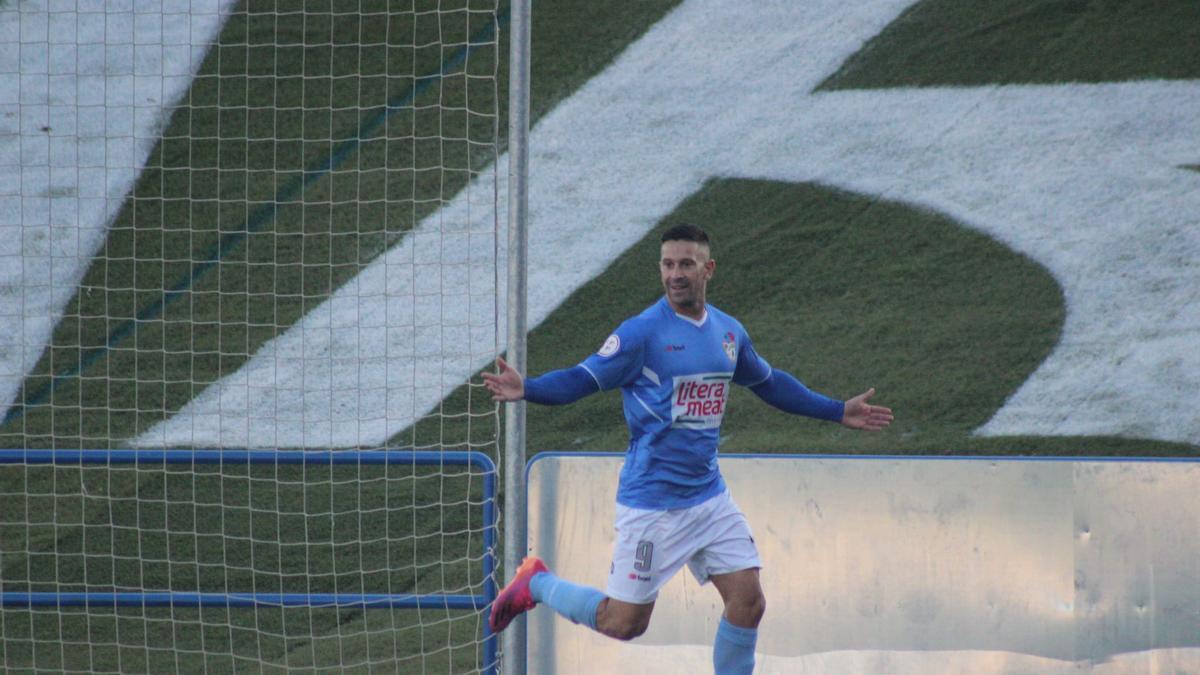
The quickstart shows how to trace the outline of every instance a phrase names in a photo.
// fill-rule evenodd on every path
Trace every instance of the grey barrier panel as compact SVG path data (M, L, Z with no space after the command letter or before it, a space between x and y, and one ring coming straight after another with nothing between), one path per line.
M884 669L900 672L1200 672L1200 462L749 456L724 455L719 462L731 492L751 524L764 564L762 579L768 607L757 645L761 672L835 672L843 668ZM698 585L685 568L660 591L648 633L629 644L616 643L540 609L530 613L528 638L530 672L603 672L610 667L629 670L631 657L653 672L688 672L704 665L723 608L715 588ZM620 455L540 454L528 467L529 548L562 577L603 589L609 571Z

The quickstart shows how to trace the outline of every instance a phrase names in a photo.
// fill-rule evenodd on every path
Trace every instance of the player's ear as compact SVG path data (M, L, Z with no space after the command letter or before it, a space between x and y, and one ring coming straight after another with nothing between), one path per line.
M706 274L706 279L711 279L715 269L716 265L716 261L710 258L705 264Z

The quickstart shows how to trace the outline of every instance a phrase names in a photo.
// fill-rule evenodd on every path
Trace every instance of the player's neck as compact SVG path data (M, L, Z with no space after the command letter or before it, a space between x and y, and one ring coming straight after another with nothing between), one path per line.
M674 312L679 315L697 322L702 322L706 315L706 303L702 300L686 306L677 304L673 302L668 298L668 303Z

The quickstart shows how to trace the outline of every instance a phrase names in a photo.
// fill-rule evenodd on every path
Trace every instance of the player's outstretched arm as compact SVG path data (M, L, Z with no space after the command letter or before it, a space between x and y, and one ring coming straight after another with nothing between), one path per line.
M892 409L882 406L871 405L867 402L875 393L875 388L870 388L869 390L846 401L841 423L848 428L869 431L879 431L889 426L894 419Z
M560 405L573 402L599 390L599 385L586 369L581 366L552 371L533 378L525 379L501 358L497 358L498 373L483 373L484 383L493 395L493 400L499 402L512 402L523 400L533 403L548 405Z
M485 372L482 375L485 385L493 395L493 400L500 402L510 402L522 400L525 395L524 379L520 373L513 369L501 358L497 357L496 362L499 372L495 373Z
M867 402L876 393L873 388L862 394L843 402L810 390L788 373L777 369L773 369L767 379L749 388L768 404L787 412L840 423L848 428L869 431L879 431L889 426L893 419L892 411L887 407L872 405Z
M750 390L767 403L785 412L833 422L842 422L845 410L845 403L811 390L786 371L772 368L769 376L760 383L750 386Z

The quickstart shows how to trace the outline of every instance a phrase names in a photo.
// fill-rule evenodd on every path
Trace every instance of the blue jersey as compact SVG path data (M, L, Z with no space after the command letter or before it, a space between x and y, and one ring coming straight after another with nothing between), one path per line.
M707 304L705 318L699 321L677 314L664 297L643 312L621 324L598 351L580 364L593 376L602 391L621 387L624 411L631 438L618 489L617 502L634 508L673 509L696 505L726 489L717 464L719 429L729 401L731 385L754 386L771 376L771 366L757 354L744 328L736 319Z

